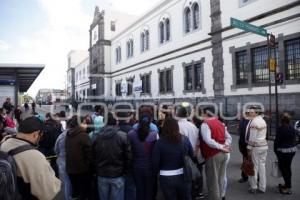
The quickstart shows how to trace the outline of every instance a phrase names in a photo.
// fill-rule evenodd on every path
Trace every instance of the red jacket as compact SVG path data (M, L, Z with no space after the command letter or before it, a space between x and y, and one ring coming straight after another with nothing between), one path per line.
M204 121L204 123L206 123L210 129L211 133L211 138L213 139L220 144L225 144L225 128L224 124L217 119L209 119ZM202 138L201 140L201 151L205 159L206 160L214 156L220 152L221 152L221 150L212 148L206 144L204 140ZM204 134L206 133L201 133Z

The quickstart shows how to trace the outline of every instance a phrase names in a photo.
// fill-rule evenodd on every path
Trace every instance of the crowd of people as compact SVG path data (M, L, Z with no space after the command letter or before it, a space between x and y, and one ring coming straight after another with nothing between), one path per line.
M45 119L36 113L23 120L18 120L18 129L17 133L3 134L6 126L6 118L12 111L3 106L0 123L1 135L6 136L2 139L0 150L9 153L21 147L13 157L17 167L17 183L18 193L25 199L65 199L136 200L152 200L157 199L159 189L166 200L190 200L194 199L225 200L227 187L227 178L226 171L230 157L232 138L222 118L216 114L214 106L191 110L189 105L183 103L175 107L164 107L159 113L158 120L154 120L154 110L148 106L140 106L135 114L127 105L120 105L113 110L106 113L102 106L96 106L93 114L82 117L75 115L68 120L64 111L55 114L47 113ZM266 161L268 146L266 138L267 130L267 125L259 108L253 106L248 108L239 125L239 147L244 160L250 160L253 165L254 174L249 176L246 171L242 171L240 183L249 182L249 193L266 193ZM278 158L279 167L285 183L277 185L279 192L283 194L291 194L291 163L297 149L295 139L297 130L290 124L291 116L285 112L281 119L281 124L274 143L274 150ZM187 176L188 165L185 160L185 156L190 158L201 175L191 181ZM207 189L204 195L204 181L207 185Z

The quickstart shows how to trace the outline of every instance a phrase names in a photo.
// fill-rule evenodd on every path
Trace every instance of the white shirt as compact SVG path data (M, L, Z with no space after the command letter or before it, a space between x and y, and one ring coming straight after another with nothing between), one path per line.
M181 119L178 121L180 132L183 136L184 135L189 138L189 139L195 153L197 142L198 144L199 136L199 131L197 127L192 123L188 121L188 120L184 118L185 119Z
M268 149L266 138L267 132L267 125L264 119L259 115L260 116L256 116L252 121L249 121L248 125L247 125L245 137L247 138L247 134L249 129L250 128L250 129L249 134L249 140L248 144L249 144L247 148L250 149L251 149L256 146L256 147L264 149ZM250 127L254 127L253 126L258 128L251 128Z
M226 126L225 129L225 144L221 144L217 142L212 138L211 137L211 131L207 123L203 122L201 126L201 133L203 141L210 147L216 149L222 150L223 149L225 145L231 146L232 140L232 138L228 132Z

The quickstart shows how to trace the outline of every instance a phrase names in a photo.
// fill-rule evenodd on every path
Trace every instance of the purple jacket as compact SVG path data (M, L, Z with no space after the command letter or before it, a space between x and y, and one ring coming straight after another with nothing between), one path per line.
M139 140L137 130L133 129L128 133L128 137L131 144L133 155L133 166L134 168L150 170L152 169L152 153L154 145L158 138L158 133L154 131L150 131L149 135L146 137L145 141L142 142Z

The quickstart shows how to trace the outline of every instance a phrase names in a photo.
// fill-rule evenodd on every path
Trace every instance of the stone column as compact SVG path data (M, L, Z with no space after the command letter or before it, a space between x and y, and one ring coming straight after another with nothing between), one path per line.
M214 80L213 87L215 96L224 96L224 74L223 67L224 63L223 58L222 34L221 29L222 29L221 16L220 4L220 0L212 0L210 1L211 9L211 25L212 47L212 55L213 59L212 63L213 69L213 82Z

